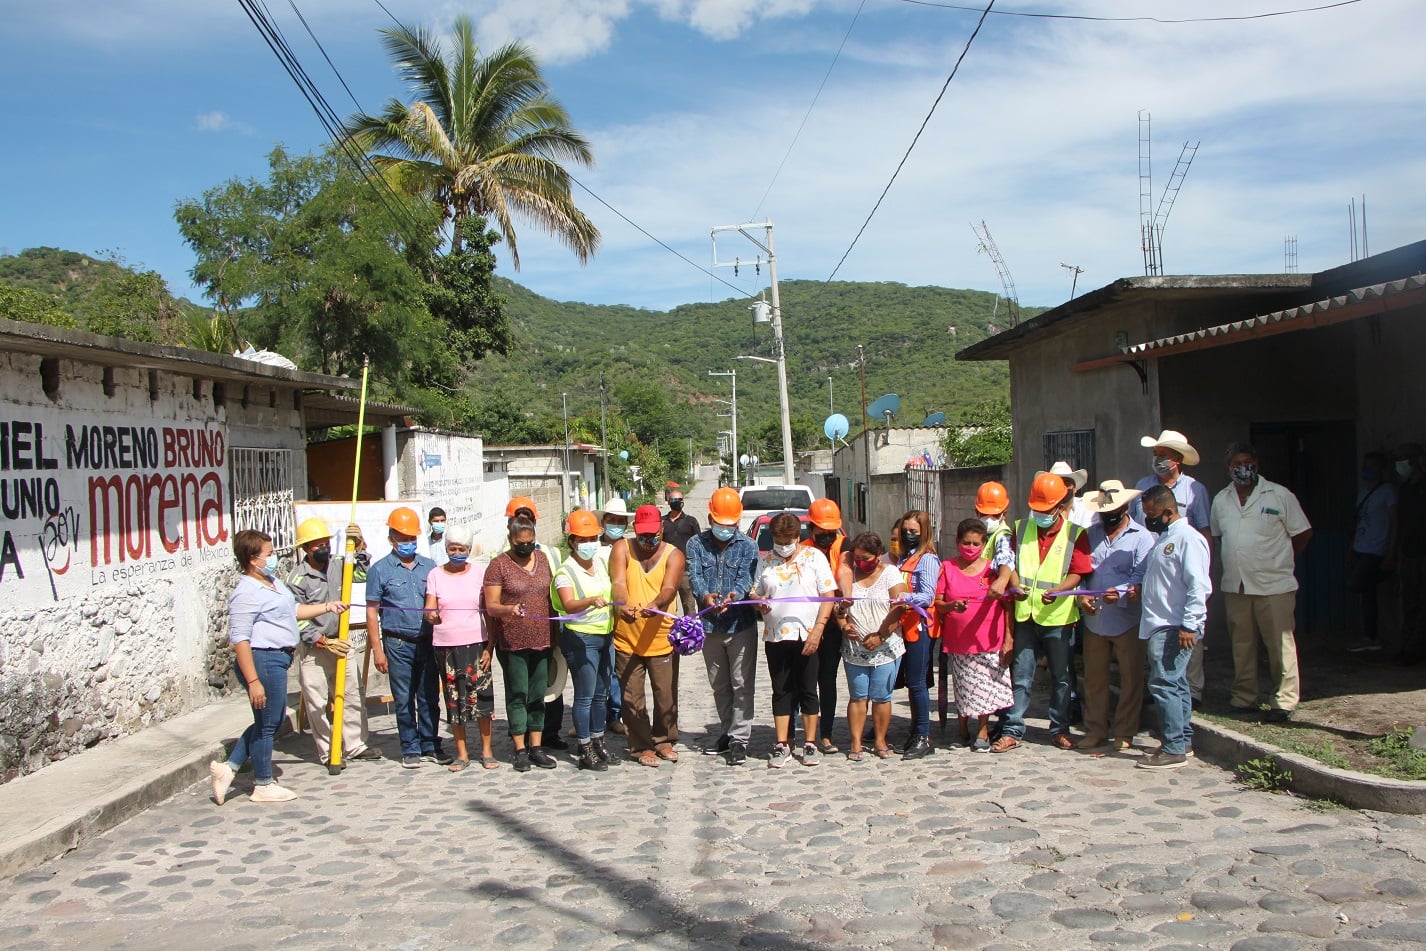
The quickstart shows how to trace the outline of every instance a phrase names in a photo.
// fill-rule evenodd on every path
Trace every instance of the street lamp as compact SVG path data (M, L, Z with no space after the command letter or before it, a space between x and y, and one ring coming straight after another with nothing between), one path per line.
M713 266L731 266L735 268L741 263L737 257L727 261L717 260L716 237L719 232L737 231L767 255L771 295L770 316L774 336L775 360L756 358L775 363L777 367L783 450L783 484L794 484L794 463L786 369L785 351L773 235L773 225L770 219L760 223L750 223L714 227L710 234L713 244ZM759 301L753 306L760 318L769 306L766 302ZM765 233L765 241L754 236L751 229L762 229Z
M736 370L724 371L715 371L709 370L708 375L721 377L726 376L731 378L732 396L731 400L714 399L719 402L730 407L730 412L717 414L719 417L731 417L731 430L729 434L732 442L732 457L731 470L733 485L738 485L737 427Z

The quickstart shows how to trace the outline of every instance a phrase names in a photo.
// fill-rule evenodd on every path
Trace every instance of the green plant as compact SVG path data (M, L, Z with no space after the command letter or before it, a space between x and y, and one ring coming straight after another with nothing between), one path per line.
M1258 758L1240 763L1236 770L1239 781L1249 788L1270 792L1284 790L1292 781L1293 777L1291 772L1280 767L1270 758Z
M1347 804L1333 798L1308 798L1303 801L1303 807L1311 812L1324 813L1350 808Z
M1426 779L1426 750L1411 747L1412 731L1400 728L1395 728L1384 735L1368 741L1368 751L1387 761L1396 774L1409 779Z
M1330 739L1324 738L1316 743L1307 743L1297 740L1287 740L1282 743L1285 749L1315 759L1332 768L1345 769L1351 769L1353 764L1336 750L1334 742Z

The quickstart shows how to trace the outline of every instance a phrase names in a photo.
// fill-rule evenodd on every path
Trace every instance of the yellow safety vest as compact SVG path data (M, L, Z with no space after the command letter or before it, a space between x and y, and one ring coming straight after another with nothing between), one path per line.
M1022 586L1029 596L1025 600L1015 602L1015 621L1033 620L1036 624L1047 627L1059 627L1075 623L1080 617L1078 599L1073 597L1056 598L1051 604L1044 604L1041 596L1050 589L1060 584L1068 574L1075 542L1082 529L1066 521L1052 543L1042 563L1039 552L1039 527L1031 520L1018 520L1015 524L1015 534L1020 540L1017 561Z

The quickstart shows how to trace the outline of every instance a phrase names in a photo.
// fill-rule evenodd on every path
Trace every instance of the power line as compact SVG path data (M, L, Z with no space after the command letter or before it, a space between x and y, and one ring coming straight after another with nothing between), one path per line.
M865 5L866 0L861 1L823 78L787 149L755 211L747 220L756 219L779 177L798 140L830 77Z
M1045 13L1006 10L994 11L996 15L1041 19L1070 20L1098 22L1150 22L1162 24L1181 24L1256 20L1329 10L1361 2L1361 0L1340 0L1323 5L1255 14L1206 17L1175 18L1162 18L1150 16L1124 16L1120 17ZM900 0L904 3L953 10L977 12L980 8L931 0Z
M967 40L951 71L931 107L878 199L845 252L824 283L828 283L832 281L870 223L907 161L954 78L960 66L981 29L996 0L991 0L980 14L979 21Z

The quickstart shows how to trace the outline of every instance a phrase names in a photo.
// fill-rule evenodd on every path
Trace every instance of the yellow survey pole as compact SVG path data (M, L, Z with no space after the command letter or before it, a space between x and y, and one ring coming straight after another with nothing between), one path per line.
M348 657L344 654L338 658L336 667L330 750L328 772L332 775L340 774L343 764L343 731L346 681ZM349 524L355 523L358 492L365 405L369 370L369 358L364 358L354 461ZM356 546L356 540L349 530L346 534L340 599L344 604L351 605ZM350 641L350 608L339 616L339 641Z

